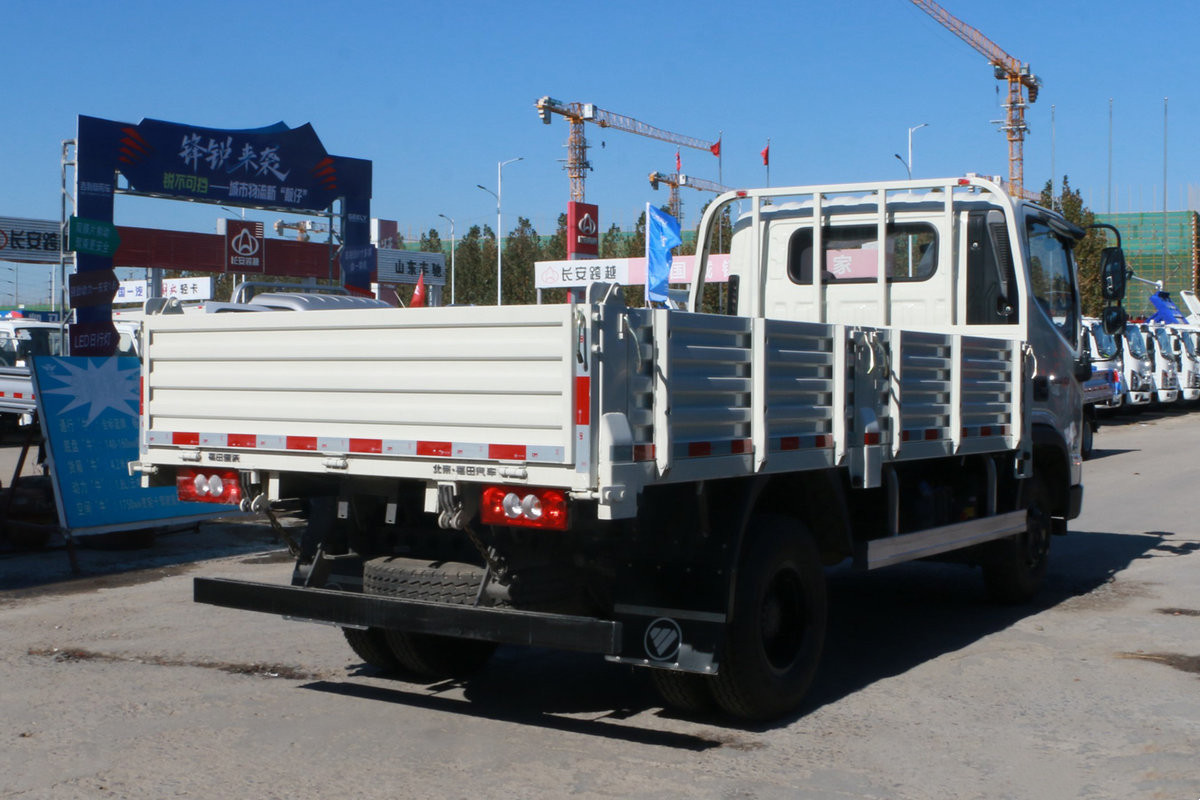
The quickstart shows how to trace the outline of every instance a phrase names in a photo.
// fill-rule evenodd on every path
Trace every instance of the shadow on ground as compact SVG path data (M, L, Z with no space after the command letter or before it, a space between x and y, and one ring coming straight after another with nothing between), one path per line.
M693 716L688 719L734 730L754 731L789 725L807 714L873 684L960 649L1042 611L1088 595L1111 583L1114 575L1139 558L1187 555L1200 549L1195 543L1173 544L1171 532L1152 532L1136 535L1080 531L1054 541L1051 565L1043 591L1035 603L1023 606L996 606L986 599L980 570L959 565L924 563L903 565L868 574L841 567L829 572L831 618L823 665L801 712L767 726L748 726L718 715ZM501 648L485 670L465 683L426 684L393 679L382 685L375 679L387 677L364 665L345 682L322 681L306 686L310 689L525 724L623 738L655 735L630 732L630 725L614 723L662 706L643 671L606 662L595 656L519 648ZM746 746L736 736L654 740L658 744L674 747ZM590 722L563 719L562 714L588 715ZM668 711L658 711L661 716L680 716Z
M160 579L198 561L244 554L253 557L291 562L291 558L269 526L256 519L208 521L181 529L166 529L149 536L143 532L124 537L80 537L76 542L74 559L79 571L73 571L71 555L65 543L34 550L0 549L0 603L37 595L71 593L132 585Z

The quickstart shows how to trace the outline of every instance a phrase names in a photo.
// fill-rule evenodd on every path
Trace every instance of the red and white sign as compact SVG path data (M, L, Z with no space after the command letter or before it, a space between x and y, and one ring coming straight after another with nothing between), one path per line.
M567 259L594 258L598 256L599 248L599 225L598 206L579 202L568 202L567 227Z
M584 288L594 282L609 282L630 286L644 285L646 280L646 260L643 256L635 258L598 259L581 262L568 260L535 262L535 287L539 289L574 288ZM673 257L669 279L670 284L689 284L695 272L696 258L693 254ZM723 283L728 281L730 268L729 254L713 254L709 257L705 279L706 283Z
M243 220L224 220L225 236L226 271L237 273L265 273L265 255L263 223Z

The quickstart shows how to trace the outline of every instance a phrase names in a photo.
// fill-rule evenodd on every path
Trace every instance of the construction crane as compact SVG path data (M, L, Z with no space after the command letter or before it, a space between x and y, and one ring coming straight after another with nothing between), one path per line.
M701 191L709 191L719 194L730 189L718 183L680 173L656 171L649 174L649 179L652 189L657 190L660 183L666 183L670 188L669 206L672 214L676 219L681 219L681 203L679 188L684 186Z
M584 187L586 171L592 168L587 158L587 145L583 130L585 122L590 122L604 128L611 128L657 139L685 147L714 152L718 142L709 142L660 129L629 117L604 110L590 103L565 103L545 95L536 101L536 108L543 123L550 124L552 114L558 114L567 118L569 126L567 170L570 181L570 200L577 202L584 201Z
M933 0L912 0L912 2L987 58L993 66L996 79L1008 81L1008 100L1005 105L1006 119L1002 121L1001 130L1005 132L1009 150L1009 193L1017 197L1026 197L1023 182L1023 142L1028 129L1025 119L1025 93L1027 89L1029 104L1036 101L1042 81L1031 72L1030 67L1010 55L975 28L955 17Z

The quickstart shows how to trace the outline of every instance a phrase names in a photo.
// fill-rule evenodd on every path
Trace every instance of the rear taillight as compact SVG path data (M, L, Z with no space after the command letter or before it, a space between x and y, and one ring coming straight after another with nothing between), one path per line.
M183 468L178 471L176 478L177 494L180 501L219 503L219 504L239 504L242 498L238 470L204 470L192 468Z
M483 490L481 504L481 519L484 524L534 528L550 530L567 530L567 498L563 491L555 489L520 487L489 486Z

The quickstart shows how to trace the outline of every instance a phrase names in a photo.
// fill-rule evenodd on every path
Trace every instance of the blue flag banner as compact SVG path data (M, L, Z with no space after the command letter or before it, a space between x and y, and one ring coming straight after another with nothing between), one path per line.
M668 287L672 258L671 249L682 244L680 224L675 218L647 203L646 251L647 263L646 298L648 302L665 302L668 298Z

